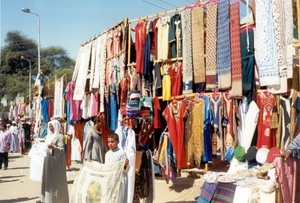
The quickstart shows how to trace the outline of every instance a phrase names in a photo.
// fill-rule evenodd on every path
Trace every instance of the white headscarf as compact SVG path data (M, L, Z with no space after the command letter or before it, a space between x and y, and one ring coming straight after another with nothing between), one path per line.
M53 120L49 122L48 125L47 134L45 142L47 144L51 144L53 140L57 138L60 133L61 129L61 125L59 121L57 120ZM53 134L49 128L50 126L51 123L54 129L54 133Z

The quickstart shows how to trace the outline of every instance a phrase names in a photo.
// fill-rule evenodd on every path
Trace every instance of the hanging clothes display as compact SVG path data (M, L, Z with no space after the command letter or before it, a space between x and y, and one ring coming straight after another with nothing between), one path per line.
M182 57L182 24L181 15L177 13L170 17L169 35L169 43L171 54L171 58L177 58Z
M169 55L168 47L169 47L168 37L169 33L169 26L170 18L169 16L165 16L165 17L160 18L156 24L156 28L158 29L157 34L157 60L167 60Z

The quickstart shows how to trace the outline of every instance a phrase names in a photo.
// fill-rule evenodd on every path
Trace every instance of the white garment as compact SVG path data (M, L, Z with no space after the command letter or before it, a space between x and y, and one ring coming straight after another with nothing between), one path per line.
M96 51L97 47L96 49L97 44L96 46L97 41L95 39L93 42L92 40L91 51L91 55L90 70L90 74L89 72L90 78L89 76L90 80L89 89L91 91L93 87L92 88L94 77L94 75L96 63Z
M45 143L37 142L35 142L32 146L28 154L28 155L31 159L30 160L30 180L37 181L42 181L43 170L44 162L44 157L46 157L47 153L47 148Z
M136 146L135 133L130 127L126 126L119 126L116 130L115 132L119 135L119 141L118 147L126 152L126 153L129 160L128 168L129 166L128 173L128 191L127 200L128 201L124 200L124 203L131 203L133 202L133 198L135 181L135 172L136 152Z
M91 95L89 94L85 95L84 94L80 107L82 111L82 115L80 116L84 119L88 119L89 118L88 113L90 106L91 99Z
M241 125L237 127L238 129L238 135L239 145L244 147L246 152L247 151L251 144L254 133L257 125L259 112L260 111L255 101L251 101L248 108L247 103L248 102L244 100L243 102L239 104L239 109L241 117Z
M70 125L68 130L67 134L72 136L71 143L71 160L74 161L82 161L82 155L81 157L82 148L80 144L80 143L79 139L76 138L75 133L74 126L72 125Z

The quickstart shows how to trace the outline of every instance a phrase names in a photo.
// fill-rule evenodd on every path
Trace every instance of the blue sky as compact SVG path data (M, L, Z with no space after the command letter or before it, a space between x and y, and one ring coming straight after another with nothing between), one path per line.
M66 49L72 59L76 59L80 45L97 35L102 33L107 29L126 17L130 20L145 16L162 12L166 10L170 10L183 7L187 4L193 4L194 0L146 0L118 0L90 0L86 1L72 0L0 0L1 16L1 47L4 46L4 40L8 31L19 31L28 37L37 41L38 37L38 19L35 15L25 13L21 11L22 7L28 8L33 12L39 14L40 18L40 30L41 48L52 46L60 46Z

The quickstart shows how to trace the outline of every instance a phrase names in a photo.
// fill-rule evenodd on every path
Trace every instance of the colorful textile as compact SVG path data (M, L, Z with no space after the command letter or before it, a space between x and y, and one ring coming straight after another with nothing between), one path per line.
M193 79L193 69L192 42L192 27L191 22L192 24L191 17L191 10L183 10L181 16L182 14L182 22L183 42L183 90L183 94L190 93L194 92L193 91L192 87Z
M223 1L225 0L218 2L218 16L217 45L217 80L218 88L222 88L222 89L231 87L231 66L230 45L230 37L229 16L229 1Z
M194 84L202 83L205 82L205 69L204 50L205 52L204 45L204 8L202 7L197 7L192 10L192 47L193 59L194 79Z
M211 203L231 203L233 200L236 188L236 185L228 183L218 183L217 187L214 193L213 197L211 201Z
M125 160L124 160L113 163L107 164L102 164L95 162L85 162L85 163L80 171L73 184L70 197L70 203L95 202L106 202L117 203L118 201L119 190L121 178L124 168L124 164Z
M218 184L219 183L212 183L204 182L204 183L201 189L201 193L197 201L197 203L210 203L211 201Z
M216 51L217 27L217 4L211 3L207 6L207 11L206 40L206 80L206 89L208 90L215 89L216 85L216 72L217 64L216 55L217 49Z
M242 96L242 68L241 59L241 55L240 28L240 17L239 6L239 2L237 2L230 5L230 46L231 56L232 76L232 83L230 93L229 93L231 97Z
M256 12L256 22L255 45L255 56L257 65L259 70L259 74L260 82L261 86L272 85L276 85L280 84L279 75L278 62L275 36L274 35L274 28L272 14L272 0L255 0Z
M144 21L139 21L136 26L135 29L135 37L136 43L135 41L136 57L136 72L138 73L142 73L143 71L143 59L144 47L146 36L146 22Z

